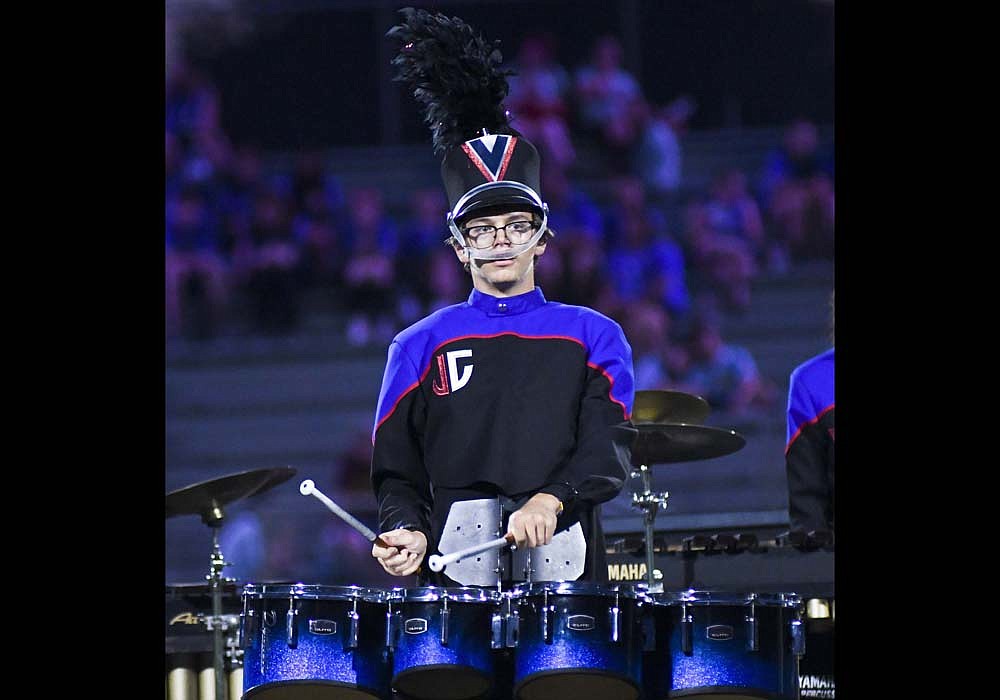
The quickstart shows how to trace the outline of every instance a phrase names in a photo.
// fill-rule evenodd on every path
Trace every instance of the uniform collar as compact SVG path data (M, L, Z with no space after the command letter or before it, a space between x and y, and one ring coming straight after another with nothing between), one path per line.
M533 290L522 294L510 297L495 297L473 288L468 300L469 305L478 309L490 316L506 316L524 313L540 307L546 303L541 288L536 286Z

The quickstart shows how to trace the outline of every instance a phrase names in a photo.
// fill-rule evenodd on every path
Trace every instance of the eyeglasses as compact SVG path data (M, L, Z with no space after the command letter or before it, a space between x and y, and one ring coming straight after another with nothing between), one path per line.
M524 220L518 220L499 227L487 225L469 227L464 231L474 248L481 249L488 248L494 245L498 231L503 230L508 240L514 244L521 244L529 240L536 228L535 222Z

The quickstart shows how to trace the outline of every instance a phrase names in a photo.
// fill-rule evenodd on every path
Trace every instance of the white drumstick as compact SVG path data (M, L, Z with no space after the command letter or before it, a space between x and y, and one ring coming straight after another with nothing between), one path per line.
M439 572L449 564L453 563L465 557L473 555L491 549L503 547L509 545L513 545L515 539L513 534L509 533L502 537L488 542L473 546L445 555L431 555L428 560L428 565L431 570L435 572Z
M307 479L301 482L300 487L300 493L303 495L312 495L325 504L328 508L349 525L371 542L376 543L383 547L388 547L393 546L386 543L373 531L351 515L324 494L318 490L312 480Z

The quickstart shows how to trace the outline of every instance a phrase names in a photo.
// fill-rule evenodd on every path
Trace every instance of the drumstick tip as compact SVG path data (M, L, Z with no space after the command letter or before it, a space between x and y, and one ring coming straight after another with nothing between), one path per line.
M302 481L299 488L301 495L310 495L313 491L315 486L312 480L307 479Z
M441 563L442 556L437 555L431 555L428 559L428 565L431 571L438 572L444 568Z

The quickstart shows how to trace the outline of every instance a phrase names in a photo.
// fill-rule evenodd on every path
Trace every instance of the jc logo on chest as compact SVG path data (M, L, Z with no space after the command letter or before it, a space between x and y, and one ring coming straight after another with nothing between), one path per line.
M436 357L438 376L432 383L432 389L435 395L443 396L461 389L470 381L473 371L473 363L463 365L459 374L458 360L464 358L471 358L473 353L471 349L448 351Z

